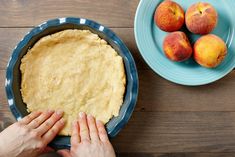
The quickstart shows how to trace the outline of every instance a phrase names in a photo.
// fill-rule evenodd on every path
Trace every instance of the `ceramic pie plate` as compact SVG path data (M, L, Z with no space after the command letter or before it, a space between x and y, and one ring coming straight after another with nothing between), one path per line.
M19 67L20 67L21 59L27 52L39 39L43 37L63 30L70 29L84 29L89 30L108 42L118 53L123 59L126 75L127 84L126 85L126 90L124 96L124 100L119 113L119 116L113 118L106 124L106 128L109 136L112 137L116 136L117 134L124 126L128 121L134 109L137 100L138 90L138 76L136 66L133 58L130 52L126 46L122 41L113 31L106 27L94 21L88 19L80 18L75 18L69 17L67 18L60 18L47 21L31 30L19 43L15 48L10 58L7 66L5 88L9 106L11 111L17 120L19 120L23 117L27 115L26 104L23 103L20 91L21 81L21 73ZM49 144L55 148L70 148L70 136L58 136Z

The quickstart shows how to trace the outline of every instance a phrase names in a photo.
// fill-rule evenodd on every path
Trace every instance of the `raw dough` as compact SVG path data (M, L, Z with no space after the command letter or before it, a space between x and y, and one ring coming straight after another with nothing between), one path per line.
M92 115L106 124L113 116L118 116L120 108L123 102L123 98L125 90L126 79L123 61L116 51L104 40L87 30L69 30L65 30L42 38L28 51L26 55L22 58L20 68L22 74L21 91L23 100L27 105L28 111L32 112L32 111L52 109L56 110L60 109L64 111L64 117L67 122L64 128L60 133L60 135L71 135L71 124L78 116L78 112L84 112Z

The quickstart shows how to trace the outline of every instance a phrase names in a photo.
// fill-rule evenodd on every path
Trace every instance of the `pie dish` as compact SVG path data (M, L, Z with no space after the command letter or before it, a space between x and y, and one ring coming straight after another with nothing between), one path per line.
M71 130L73 121L76 120L80 112L83 112L91 115L105 124L114 116L118 116L120 108L123 102L123 97L125 90L126 79L122 57L104 40L98 37L98 35L87 30L67 29L41 38L27 53L21 60L20 70L22 75L21 88L21 92L23 100L26 105L29 112L35 111L56 110L64 110L64 115L63 116L66 121L65 125L59 134L62 135L71 135Z
M116 136L117 134L124 126L128 121L134 109L137 100L138 90L138 76L136 66L133 57L128 49L122 41L116 34L106 27L91 20L86 19L82 18L77 18L70 17L66 18L62 18L50 20L36 27L29 32L19 43L15 48L10 58L7 66L5 86L9 107L11 111L17 120L19 120L23 117L28 114L27 110L26 105L23 101L20 90L21 86L21 77L20 66L22 57L27 53L28 49L32 48L35 43L40 39L45 36L64 30L69 29L89 30L93 33L96 34L101 38L105 40L123 59L126 77L126 85L123 102L118 116L113 118L105 125L109 136L112 137ZM58 136L52 141L50 145L57 148L70 148L70 136Z

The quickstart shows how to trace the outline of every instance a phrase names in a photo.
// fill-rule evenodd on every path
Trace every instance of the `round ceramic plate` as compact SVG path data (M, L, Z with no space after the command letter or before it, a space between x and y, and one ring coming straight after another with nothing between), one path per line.
M219 16L218 21L218 25L212 33L217 35L223 39L226 43L228 48L228 53L224 61L216 68L210 69L202 67L195 62L192 58L184 62L173 62L167 59L164 54L162 48L162 44L167 32L162 31L155 25L154 18L154 13L156 8L163 0L141 0L137 9L135 20L135 38L139 49L144 59L151 68L157 73L161 76L168 80L178 84L194 86L207 84L215 81L223 77L230 72L234 68L235 64L235 55L234 26L234 18L235 10L234 12L235 4L233 0L207 0L206 2L210 3L215 7L217 11ZM178 3L186 10L191 5L197 2L197 0L189 0L185 1L179 0L174 1ZM201 36L189 34L185 28L182 30L187 32L192 43Z

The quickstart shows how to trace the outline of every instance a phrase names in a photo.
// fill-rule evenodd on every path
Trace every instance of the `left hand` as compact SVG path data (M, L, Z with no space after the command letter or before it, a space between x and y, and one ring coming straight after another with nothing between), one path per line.
M35 157L37 156L44 151L47 146L48 143L50 143L63 127L65 123L62 117L63 113L64 112L58 111L57 112L51 111L48 111L44 112L34 112L25 117L21 120L20 121L13 124L0 133L0 157L27 157L25 156Z

